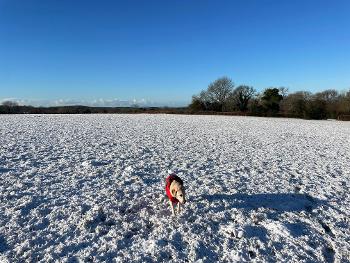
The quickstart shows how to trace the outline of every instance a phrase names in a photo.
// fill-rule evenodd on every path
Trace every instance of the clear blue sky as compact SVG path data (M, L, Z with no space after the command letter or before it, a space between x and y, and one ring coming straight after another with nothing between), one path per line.
M207 87L210 82L223 75L231 77L237 85L242 84L252 85L259 91L271 86L287 86L291 91L302 90L316 91L332 88L343 90L350 88L350 1L296 0L264 0L220 1L158 0L93 1L83 0L0 0L0 99L14 98L26 101L52 102L58 100L90 102L100 98L102 102L115 99L129 101L134 99L138 102L143 99L162 104L184 104L190 101L192 95Z

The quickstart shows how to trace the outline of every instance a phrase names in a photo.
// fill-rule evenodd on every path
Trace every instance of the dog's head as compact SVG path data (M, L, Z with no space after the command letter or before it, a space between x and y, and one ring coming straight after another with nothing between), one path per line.
M176 181L174 181L171 185L171 193L173 197L174 197L182 204L186 203L185 190L183 186L183 185Z

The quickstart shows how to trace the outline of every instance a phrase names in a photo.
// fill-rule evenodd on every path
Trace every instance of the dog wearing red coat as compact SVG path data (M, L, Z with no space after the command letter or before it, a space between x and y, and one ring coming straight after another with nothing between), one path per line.
M178 203L177 208L177 213L180 213L180 205L184 204L186 203L185 192L182 179L175 174L176 173L171 173L166 179L166 184L165 188L167 197L168 197L172 212L173 215L175 215L174 204Z

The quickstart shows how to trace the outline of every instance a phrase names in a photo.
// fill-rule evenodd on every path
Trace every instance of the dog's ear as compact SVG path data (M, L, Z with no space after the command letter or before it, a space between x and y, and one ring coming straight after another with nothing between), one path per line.
M171 192L174 197L176 193L176 190L174 189L172 189Z

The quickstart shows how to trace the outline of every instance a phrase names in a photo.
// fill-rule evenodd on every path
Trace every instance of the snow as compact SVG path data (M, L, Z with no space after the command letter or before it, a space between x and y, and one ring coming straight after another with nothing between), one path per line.
M247 262L350 262L350 164L350 122L311 121L294 119L216 116L154 115L0 115L0 262L168 262ZM169 170L175 171L184 181L188 200L179 216L173 218L164 191L165 179Z

